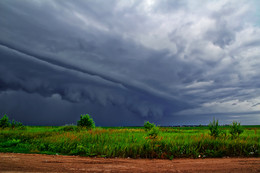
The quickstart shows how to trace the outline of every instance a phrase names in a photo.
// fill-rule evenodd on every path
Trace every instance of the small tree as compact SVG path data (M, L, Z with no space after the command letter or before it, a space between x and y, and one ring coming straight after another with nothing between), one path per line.
M0 120L0 128L5 128L10 126L10 124L9 119L7 115L4 115Z
M85 115L81 115L80 118L80 119L77 123L78 126L82 127L91 128L89 129L94 128L95 128L95 123L91 117L89 116L91 115L86 114Z
M155 126L153 126L148 132L148 136L152 139L156 139L160 131L159 132L159 127Z
M153 123L148 122L150 121L146 121L144 124L145 131L149 131L150 130L154 127L157 126Z
M232 136L232 138L236 138L239 137L240 134L244 132L243 131L241 124L240 126L240 123L233 121L232 125L230 127L230 133Z
M218 119L216 122L214 117L213 122L210 122L208 126L209 126L210 134L212 136L215 138L218 137L221 132L219 128Z

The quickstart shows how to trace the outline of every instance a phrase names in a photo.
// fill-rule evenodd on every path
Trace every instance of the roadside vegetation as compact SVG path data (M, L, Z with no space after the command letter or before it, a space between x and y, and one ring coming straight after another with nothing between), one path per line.
M21 122L18 122L14 120L10 121L8 116L6 115L4 115L0 120L0 129L9 128L13 128L11 129L18 128L25 128Z
M41 127L35 126L26 126L26 128L12 127L10 121L6 121L6 116L0 120L1 125L0 130L0 152L38 153L53 154L74 155L104 157L157 158L167 159L180 158L186 158L230 157L235 157L239 156L246 157L259 157L260 135L260 126L242 126L238 123L234 122L229 126L219 126L218 120L214 120L208 126L190 127L161 127L149 122L145 122L144 127L96 127L92 118L88 115L82 115L76 126L71 125L56 127L51 127L45 126ZM3 122L9 122L10 124L6 126Z

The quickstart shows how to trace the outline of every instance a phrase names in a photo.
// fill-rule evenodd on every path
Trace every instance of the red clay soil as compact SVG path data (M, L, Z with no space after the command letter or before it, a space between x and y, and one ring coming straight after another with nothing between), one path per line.
M260 173L260 158L227 158L209 159L211 158L203 159L175 159L171 160L149 159L142 159L102 158L94 158L75 156L46 155L36 154L26 154L4 153L0 153L0 173L21 172L186 172L234 172L238 173L243 172L248 172L252 173L256 172Z

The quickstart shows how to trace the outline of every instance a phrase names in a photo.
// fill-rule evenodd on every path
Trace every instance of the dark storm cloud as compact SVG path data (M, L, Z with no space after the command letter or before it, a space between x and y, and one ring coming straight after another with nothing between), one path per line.
M127 82L123 83L115 79L88 72L88 70L78 69L76 67L60 64L51 63L44 61L39 61L39 59L21 53L13 50L12 54L10 54L10 50L4 55L4 49L1 50L4 64L6 65L2 67L2 89L22 90L29 93L38 93L48 98L54 94L59 94L64 99L73 102L80 102L86 100L105 106L109 104L120 106L125 106L131 110L137 112L143 116L153 115L154 117L164 113L157 107L160 106L167 107L167 101L169 98L163 98L158 94L148 90L145 90L136 86L128 84ZM144 102L149 102L150 106L153 104L152 107L146 106ZM9 69L13 69L13 71L5 73ZM180 103L178 107L183 107ZM131 93L132 97L128 98ZM171 101L175 101L172 98Z
M64 123L76 118L69 118L73 111L77 114L87 112L93 113L100 124L105 125L113 124L114 121L106 121L104 117L113 115L114 119L121 119L114 124L129 124L122 121L126 120L130 124L141 123L144 119L157 121L163 124L169 119L174 119L183 122L180 118L193 113L197 116L207 114L230 114L238 112L253 112L258 122L260 96L259 83L256 79L260 76L259 65L260 30L250 18L255 15L249 11L254 5L253 1L249 3L242 1L232 1L228 3L224 1L207 1L206 3L189 1L134 1L130 2L118 1L27 1L0 1L0 92L1 103L5 102L3 97L8 97L9 104L1 107L1 112L15 114L13 109L18 103L14 101L16 97L25 98L33 107L44 103L46 108L52 110L49 116L56 114L62 114L66 117ZM35 111L21 109L28 106L24 105L16 109L25 114L34 115ZM45 116L47 112L43 111L39 116ZM47 99L54 104L47 104Z

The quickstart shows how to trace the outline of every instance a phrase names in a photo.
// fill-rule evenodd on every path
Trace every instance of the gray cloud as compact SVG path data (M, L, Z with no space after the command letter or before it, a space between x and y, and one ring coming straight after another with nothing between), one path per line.
M28 103L36 106L44 103L53 110L50 116L57 114L63 114L68 117L64 122L76 120L67 116L73 112L57 111L52 105L45 103L48 99L54 102L58 109L69 107L78 113L82 111L93 113L100 124L105 125L113 124L113 121L102 121L105 115L113 116L114 120L121 117L120 113L125 113L124 119L128 121L121 124L141 124L145 119L159 122L165 124L170 119L176 123L186 122L181 119L193 113L197 115L211 114L230 114L240 112L247 114L259 112L260 92L258 79L260 75L259 66L260 28L255 25L254 17L254 2L236 1L209 1L205 2L181 1L135 1L131 2L117 1L79 1L75 2L67 1L0 1L0 8L0 63L0 98L9 97L8 104L0 108L0 112L13 114L19 112L33 116L34 112L20 108L15 110L15 98L30 98L37 101L33 102L28 99ZM248 116L240 116L240 121L251 122ZM195 123L202 121L203 115ZM256 121L260 122L259 117L255 116ZM22 107L28 107L24 102Z

